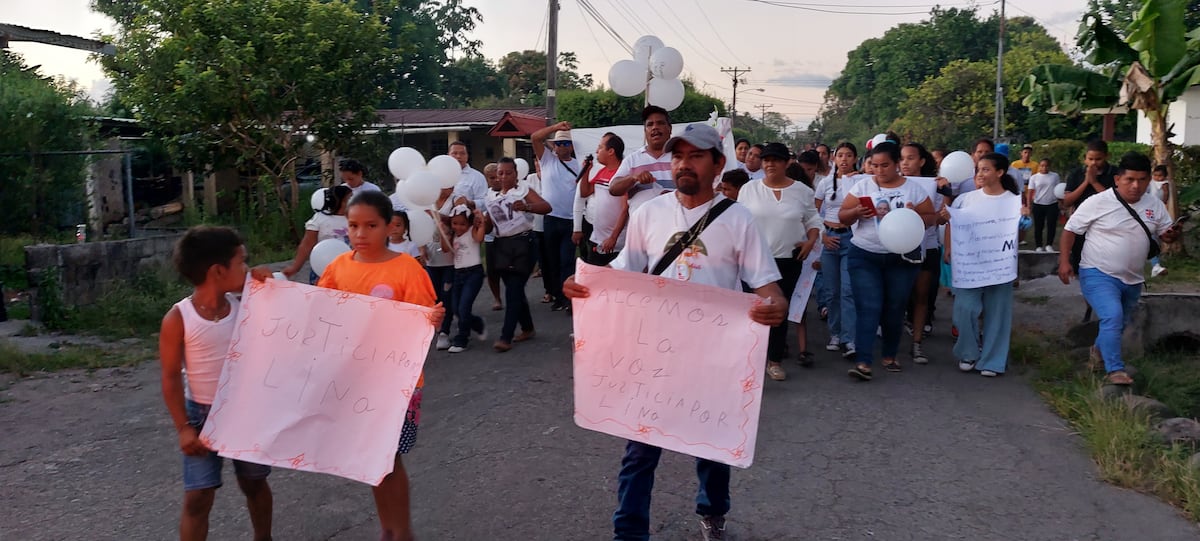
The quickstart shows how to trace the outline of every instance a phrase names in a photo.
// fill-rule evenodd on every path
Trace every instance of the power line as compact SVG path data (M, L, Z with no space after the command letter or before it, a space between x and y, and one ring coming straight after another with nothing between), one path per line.
M699 1L700 0L692 0L712 31L712 33L725 48L739 65L748 65L748 63L741 60L728 44L722 39L722 32L718 31L709 18Z
M579 0L581 9L582 8L612 37L628 52L632 52L632 47L612 26L594 6L589 0Z
M810 7L824 4L805 4L784 2L779 0L746 0L749 1L774 6L814 12L834 14L861 15L886 16L913 15L925 15L929 13L929 10L919 11L899 11L889 12L867 11L852 11L831 9L815 7ZM975 4L981 6L990 5L994 5L1000 1L996 0L989 4ZM880 8L897 7L899 6L880 6L873 7L876 9ZM846 6L852 8L861 6ZM931 10L934 5L930 5Z
M652 2L647 1L643 4L650 8L654 13L673 34L680 40L681 44L685 45L695 53L698 57L714 66L719 68L721 64L719 60L717 60L710 56L702 46L697 47L683 37L675 28L676 25L671 24L655 7ZM684 27L686 31L686 25L679 25Z
M544 31L547 27L548 18L549 14L549 5L544 12L544 16L540 25L539 26L539 31L532 50L538 51L542 50L541 48Z
M583 7L583 3L587 0L581 0L575 5L579 8L583 22L588 31L604 58L607 64L611 65L612 63L605 53L605 48L600 43L591 27L590 23L588 21L588 16Z
M638 15L621 0L609 0L615 11L632 27L635 32L645 35L651 33L648 26L643 23Z

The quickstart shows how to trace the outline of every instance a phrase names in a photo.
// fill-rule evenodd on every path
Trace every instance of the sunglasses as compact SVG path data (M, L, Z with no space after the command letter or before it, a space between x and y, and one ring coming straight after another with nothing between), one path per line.
M573 143L570 141L555 141L554 144L556 146L572 146Z

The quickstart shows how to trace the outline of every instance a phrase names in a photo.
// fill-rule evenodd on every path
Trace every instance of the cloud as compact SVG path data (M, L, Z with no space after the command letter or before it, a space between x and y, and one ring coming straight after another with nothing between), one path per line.
M831 83L833 78L824 74L809 72L794 72L790 73L786 73L767 79L765 83L773 85L792 87L819 88L827 88Z

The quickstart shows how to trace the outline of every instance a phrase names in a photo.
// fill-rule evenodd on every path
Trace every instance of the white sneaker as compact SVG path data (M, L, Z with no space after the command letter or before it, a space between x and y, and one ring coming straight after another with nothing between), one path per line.
M988 377L994 377L998 376L998 373L994 371L988 370L982 370L980 373L981 376Z
M1034 249L1034 252L1036 252L1040 253L1045 251L1046 250L1042 247L1038 247Z
M1152 277L1158 277L1162 275L1167 273L1167 268L1164 267L1158 264L1153 266L1151 274Z
M487 341L487 333L486 322L480 331L476 332L472 332L476 339L480 341Z
M450 340L448 334L439 332L436 342L436 350L447 350L450 346Z
M451 346L447 349L449 353L460 353L466 350L466 346Z
M1050 253L1057 253L1055 249L1050 245L1048 245L1044 247L1044 251Z
M975 366L975 362L961 361L958 364L959 370L965 372L969 372L973 370Z
M830 340L826 347L826 351L836 351L840 350L841 345L840 340L837 336L833 336Z

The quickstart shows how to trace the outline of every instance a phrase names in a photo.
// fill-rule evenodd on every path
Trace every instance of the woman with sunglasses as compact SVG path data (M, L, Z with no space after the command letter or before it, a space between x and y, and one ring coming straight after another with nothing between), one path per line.
M893 209L910 208L920 214L926 226L933 224L936 217L929 197L922 187L899 174L900 148L898 143L889 140L875 145L867 159L874 174L859 181L852 187L839 212L840 222L852 227L853 235L849 252L849 274L855 300L857 353L855 367L848 372L851 376L867 382L872 378L872 363L877 327L882 329L881 357L884 368L892 372L899 372L902 367L896 358L906 306L920 267L921 248L904 255L892 253L881 243L878 224Z

